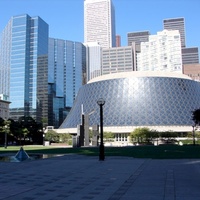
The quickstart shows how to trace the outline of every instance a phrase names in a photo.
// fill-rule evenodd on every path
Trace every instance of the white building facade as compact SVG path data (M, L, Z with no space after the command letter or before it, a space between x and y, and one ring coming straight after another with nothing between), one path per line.
M115 47L116 46L115 21L115 14L114 7L112 3L112 0L85 0L84 3L84 41L85 43L92 42L98 42L101 46L103 48Z
M89 42L84 44L86 48L86 64L87 82L92 79L101 75L101 51L102 49L98 42Z
M133 46L126 46L124 47L116 47L104 49L102 51L102 75L116 73L123 72L134 71L134 59L135 61L134 54L134 50Z
M149 38L149 42L142 42L141 45L141 52L137 54L137 71L162 71L175 72L182 73L182 62L181 43L180 34L178 30L164 30L156 33L158 34L156 35L150 35Z

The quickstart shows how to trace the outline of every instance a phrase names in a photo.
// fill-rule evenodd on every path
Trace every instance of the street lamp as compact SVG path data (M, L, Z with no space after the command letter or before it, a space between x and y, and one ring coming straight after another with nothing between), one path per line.
M43 146L45 146L45 127L43 127Z
M4 146L5 150L7 147L7 130L8 126L6 124L5 126L5 141Z
M195 125L191 126L193 127L193 145L195 145Z
M97 103L100 107L100 135L101 139L100 141L100 145L99 152L100 150L99 155L99 160L102 160L102 162L105 158L104 151L103 136L103 105L105 104L105 100L102 98L100 98L97 102Z

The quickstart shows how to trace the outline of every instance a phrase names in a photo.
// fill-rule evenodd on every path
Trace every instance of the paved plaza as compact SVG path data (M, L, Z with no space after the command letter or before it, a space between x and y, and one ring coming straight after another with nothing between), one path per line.
M0 162L0 199L11 200L63 200L67 199L72 200L77 200L81 199L88 200L161 200L200 200L200 160L196 159L164 160L142 159L122 157L106 157L104 161L99 161L97 157L93 157L77 155L65 155L46 159L18 162Z

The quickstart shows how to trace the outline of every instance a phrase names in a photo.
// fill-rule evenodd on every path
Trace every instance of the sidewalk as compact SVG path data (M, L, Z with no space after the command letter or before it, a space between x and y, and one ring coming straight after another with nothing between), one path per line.
M169 200L200 200L200 160L196 159L172 160L163 160L141 159L122 157L106 157L105 161L99 161L97 157L91 157L76 155L67 155L53 158L30 161L26 161L18 163L6 162L0 162L0 199L13 200L77 200L82 199L87 200L91 199L96 200Z

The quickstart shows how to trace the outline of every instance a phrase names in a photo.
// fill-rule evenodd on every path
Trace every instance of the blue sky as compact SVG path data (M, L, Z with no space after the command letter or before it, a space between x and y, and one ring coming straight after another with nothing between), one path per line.
M181 17L185 17L186 39L186 46L189 47L195 46L199 47L200 52L200 11L199 13L200 4L200 0L112 0L115 6L116 22L116 33L121 35L122 45L123 46L127 45L127 32L149 30L151 34L155 34L163 29L163 19ZM39 16L49 24L49 33L50 37L81 42L84 40L84 34L83 30L84 26L83 11L84 0L0 0L0 32L2 31L12 15L27 14L31 16Z

